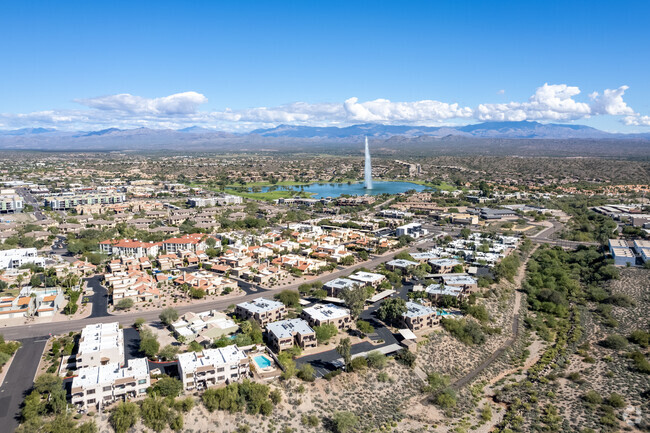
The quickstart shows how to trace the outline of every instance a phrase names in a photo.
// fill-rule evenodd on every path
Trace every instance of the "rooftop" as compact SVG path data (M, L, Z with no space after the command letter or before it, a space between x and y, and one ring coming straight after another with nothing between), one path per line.
M425 316L436 313L436 309L429 307L413 302L407 301L406 304L407 311L404 313L404 317L413 318L418 317Z
M315 320L322 321L340 318L348 316L350 314L348 309L336 306L333 304L320 304L313 307L303 309L303 312L308 315Z
M97 385L112 384L119 379L134 378L148 376L149 373L148 362L146 358L128 359L127 367L121 368L118 363L114 363L95 367L88 367L77 369L77 376L73 377L72 388L82 387L82 388L95 386Z
M245 309L254 313L261 313L275 310L284 306L282 302L266 299L261 297L255 299L250 302L245 302L236 305L239 307Z
M267 331L275 335L279 339L289 338L294 336L294 334L302 334L300 335L310 334L315 332L304 319L289 319L271 323L267 325Z
M183 372L186 373L194 371L200 367L207 366L218 366L235 363L238 363L242 360L246 359L244 352L235 345L231 345L223 348L211 349L207 349L202 352L188 352L179 354L178 359L179 365Z

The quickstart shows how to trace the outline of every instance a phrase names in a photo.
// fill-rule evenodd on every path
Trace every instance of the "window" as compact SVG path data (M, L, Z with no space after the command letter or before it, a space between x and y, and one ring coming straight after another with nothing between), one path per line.
M95 389L89 389L87 393L87 394L91 395L89 394L93 394L95 393Z
M95 403L95 399L89 399L87 402L88 405L93 404Z
M103 391L106 392L111 390L111 386L105 386L104 388L103 386Z
M219 372L223 372L224 371L224 367L220 367L216 370Z
M138 380L138 384L144 384L146 383L146 379L140 379L142 380Z
M239 375L236 373L235 373L231 375L231 378L238 378Z
M219 376L217 379L217 380L222 381L226 380L225 379L225 376Z

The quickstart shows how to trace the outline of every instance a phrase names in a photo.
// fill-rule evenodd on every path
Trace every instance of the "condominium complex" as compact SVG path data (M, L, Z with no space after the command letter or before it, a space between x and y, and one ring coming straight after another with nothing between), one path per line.
M0 213L11 213L22 212L24 205L22 197L16 193L14 189L2 189L0 192Z
M435 309L413 302L406 302L407 311L403 315L403 320L406 326L413 331L417 331L426 328L432 327L437 321L437 314Z
M280 320L287 314L287 310L284 304L280 302L263 298L257 298L249 302L240 303L236 305L235 313L241 320L252 319L259 323L263 327L272 322Z
M183 353L178 355L178 363L179 373L183 385L183 389L187 391L204 389L218 384L229 383L240 380L248 374L249 370L249 360L242 350L235 345L231 345L223 348L213 349L207 349L201 352L191 352Z
M123 331L117 322L88 325L82 330L76 362L77 368L92 367L116 363L120 365L124 364L124 342Z
M342 291L350 289L360 284L358 281L354 281L350 279L346 278L338 278L325 283L323 287L327 292L329 296L337 297Z
M45 259L41 257L38 257L38 252L36 248L18 248L14 249L4 250L0 251L0 270L19 268L25 264L34 264L40 266L45 266Z
M82 205L105 204L114 204L126 202L126 195L119 193L94 193L92 194L65 194L54 196L44 198L44 206L52 210L67 210Z
M317 305L313 307L305 308L302 312L300 316L308 322L310 326L319 326L329 324L336 326L337 329L345 329L350 327L352 321L350 313L348 309L336 306L332 304L325 305Z
M281 321L274 322L267 325L269 347L277 352L291 348L295 344L304 349L308 348L317 347L317 341L315 332L304 319L291 319Z
M195 207L204 207L220 205L222 206L229 205L241 204L243 201L242 197L232 195L228 194L224 194L216 197L203 197L189 198L187 202L190 206Z
M101 407L117 400L124 400L146 395L146 391L150 384L150 376L147 358L129 359L126 367L120 367L120 363L112 363L104 365L80 368L72 381L71 390L71 403L81 408Z
M614 258L614 264L620 266L634 265L636 262L636 258L626 241L618 239L609 239L609 248L613 258Z

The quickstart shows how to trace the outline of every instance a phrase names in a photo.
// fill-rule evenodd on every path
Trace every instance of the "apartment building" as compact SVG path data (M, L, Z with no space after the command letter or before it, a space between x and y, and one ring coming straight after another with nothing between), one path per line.
M346 278L338 278L325 283L323 287L328 292L328 296L338 297L341 292L345 290L348 290L360 284L358 281L354 281L350 279Z
M402 316L403 321L406 326L413 331L416 331L434 326L437 322L437 314L436 309L413 302L406 302L407 311Z
M22 265L31 263L40 266L45 266L45 259L38 256L38 252L36 248L18 248L14 249L4 250L0 251L0 270L20 268Z
M429 263L432 267L433 272L436 273L444 274L452 272L454 267L458 265L463 265L459 260L446 258L441 258L439 259L430 260Z
M277 352L291 348L295 344L304 349L316 347L317 343L315 332L304 319L289 319L270 323L266 326L269 346L273 350Z
M21 212L24 206L24 202L21 196L16 193L14 189L2 189L0 192L0 213L12 213Z
M357 273L349 276L348 278L358 284L366 286L378 287L386 278L384 275L375 273L365 272L357 272Z
M442 280L445 286L450 286L462 288L465 291L470 293L474 292L478 290L478 280L468 275L458 275L450 274L448 275L443 275Z
M352 322L351 316L348 309L329 304L325 305L320 304L313 307L306 308L301 312L301 317L309 323L309 325L313 327L328 324L334 325L339 329L346 329L350 327Z
M641 258L645 264L650 259L650 241L638 239L634 241L634 248Z
M215 385L234 382L244 378L249 372L249 360L245 353L235 345L231 345L223 348L211 349L207 349L200 352L192 352L182 353L178 355L178 363L179 373L183 385L183 389L187 391L205 389Z
M183 337L186 342L196 340L200 342L204 341L210 343L216 338L233 333L240 327L225 314L216 310L212 310L199 313L189 312L179 318L180 319L171 325L174 332L177 337Z
M94 194L63 194L44 198L44 206L52 210L66 210L74 208L81 205L90 205L99 204L106 205L126 202L126 195L119 193L98 193Z
M72 404L84 409L98 408L119 400L126 400L146 396L146 391L150 384L150 376L147 358L129 359L126 367L120 367L120 363L113 363L90 367L84 367L77 370L77 375L73 378L70 392Z
M259 323L262 327L266 326L270 323L283 319L287 313L285 305L281 302L266 299L260 297L248 302L241 303L236 305L235 314L242 320L252 319Z
M82 330L76 362L77 368L96 367L116 363L120 365L124 364L124 343L123 330L119 328L118 322L88 325Z
M123 239L119 240L107 240L99 243L100 251L103 253L110 255L114 255L122 257L131 257L138 258L150 256L157 256L160 247L160 243L151 243L127 239Z
M163 241L161 248L169 254L172 253L176 253L184 251L190 251L195 253L198 251L204 251L207 249L207 245L204 241L205 234L189 234L178 238L173 238Z
M424 289L427 294L429 298L432 302L437 303L441 301L445 297L451 297L455 298L459 300L464 297L464 290L460 287L449 286L445 286L441 284L431 284Z

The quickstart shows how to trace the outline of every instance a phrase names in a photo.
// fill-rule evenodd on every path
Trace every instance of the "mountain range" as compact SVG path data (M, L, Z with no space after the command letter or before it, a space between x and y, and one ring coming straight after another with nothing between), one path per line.
M594 141L629 142L617 145L628 148L639 147L646 152L650 143L650 133L631 134L609 133L589 126L568 124L547 124L532 121L490 122L460 126L447 126L437 127L401 125L363 124L340 127L326 127L291 125L284 125L237 134L195 126L177 130L140 128L132 129L111 128L94 131L62 131L44 128L27 128L15 130L0 130L0 150L93 151L128 150L155 151L159 150L236 151L286 150L297 147L311 151L329 144L345 147L355 146L367 136L374 142L374 147L387 148L400 142L400 147L407 147L409 143L416 144L420 148L425 148L428 142L434 147L450 142L473 143L486 149L490 149L490 143L502 143L505 139L511 147L514 141L521 140L531 143L547 141L562 142L568 140L574 142ZM612 149L614 156L617 149Z

